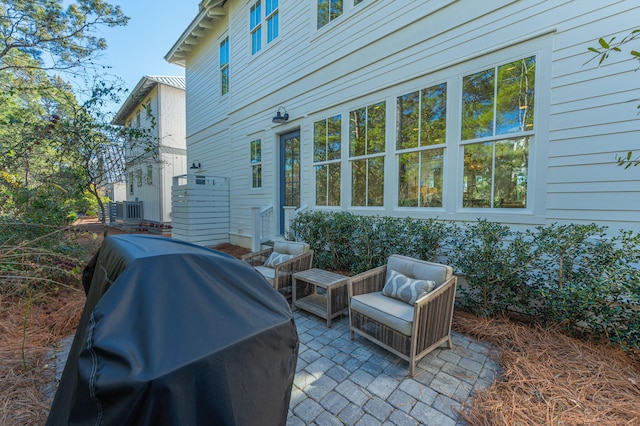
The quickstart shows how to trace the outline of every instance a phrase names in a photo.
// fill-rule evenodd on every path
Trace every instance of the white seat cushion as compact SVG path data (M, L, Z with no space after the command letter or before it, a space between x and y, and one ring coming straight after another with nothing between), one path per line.
M308 252L310 247L309 244L303 242L285 241L275 241L274 244L273 251L283 254L296 255L300 255Z
M255 268L272 286L274 285L275 269L266 267L264 266L256 266Z
M384 296L381 292L374 292L355 296L351 298L351 309L358 312L399 332L407 336L411 336L413 327L414 310L413 306L396 299Z

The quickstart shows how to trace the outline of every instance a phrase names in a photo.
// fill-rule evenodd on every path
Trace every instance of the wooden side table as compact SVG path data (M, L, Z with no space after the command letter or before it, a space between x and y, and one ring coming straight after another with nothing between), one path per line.
M348 277L343 275L315 268L298 272L293 274L292 291L292 306L312 313L327 320L327 327L331 328L331 323L332 319L340 315L348 306L348 291L347 287ZM318 294L317 289L322 288L326 290L326 295Z

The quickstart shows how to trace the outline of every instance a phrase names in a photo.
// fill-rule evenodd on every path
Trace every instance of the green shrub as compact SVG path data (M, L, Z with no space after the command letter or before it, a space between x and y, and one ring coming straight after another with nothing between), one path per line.
M457 272L464 275L467 286L460 286L460 302L462 307L481 315L492 315L510 310L529 315L533 290L526 284L526 272L530 259L529 255L531 242L520 233L512 231L508 226L480 219L478 222L459 227L449 240L451 247L450 262Z
M309 211L299 215L292 224L292 230L298 238L307 242L315 251L314 266L346 272L352 275L385 264L390 254L398 253L426 260L448 263L465 279L465 284L459 286L458 301L460 307L482 315L493 315L505 312L523 314L549 325L560 325L570 333L589 333L602 336L624 347L640 348L640 234L623 232L611 237L606 236L606 228L594 225L549 225L522 232L512 230L509 226L484 220L462 226L434 219L396 218L376 216L359 216L344 212Z

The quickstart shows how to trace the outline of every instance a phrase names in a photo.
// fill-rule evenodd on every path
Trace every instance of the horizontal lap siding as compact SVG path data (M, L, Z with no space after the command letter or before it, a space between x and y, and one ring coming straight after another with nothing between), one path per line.
M640 10L633 2L620 2L605 8L600 8L569 21L554 37L554 63L552 83L552 95L547 183L547 222L575 222L584 223L597 222L616 230L622 227L639 230L640 194L640 176L637 171L616 166L615 156L639 147L640 131L635 99L640 98L635 62L628 59L628 54L613 54L600 68L587 49L591 46L597 46L597 37L610 38L615 29L618 40L635 28L635 22L628 17L639 14Z
M542 205L541 221L594 220L611 221L611 217L633 227L639 223L631 204L618 194L637 197L638 172L615 167L615 154L634 148L639 135L634 99L640 98L634 62L613 56L600 68L589 62L588 48L615 29L623 34L636 23L628 17L640 12L635 2L621 1L605 7L599 2L544 1L375 1L367 0L325 27L316 31L311 1L280 1L280 38L257 55L251 56L248 18L250 2L228 2L228 27L214 28L187 61L189 157L231 177L231 233L249 234L252 224L250 207L277 204L278 134L300 127L301 131L303 204L313 204L312 133L313 121L379 100L390 99L447 78L461 78L454 67L476 58L488 58L488 66L510 59L500 48L538 38L548 40L552 62L539 68L552 92L537 99L549 100L548 115L538 118L538 131L535 142L543 156L537 159L536 203ZM231 51L231 94L223 99L218 96L218 41L224 30L229 32ZM250 189L249 140L262 139L263 189ZM291 117L288 123L273 126L271 119L279 106L285 106ZM495 220L526 223L537 220L532 216L494 214ZM450 197L456 197L459 169L447 176ZM458 213L450 209L438 217L461 218L478 216L468 212ZM405 214L392 207L392 199L381 213ZM456 144L452 144L449 155L458 156Z

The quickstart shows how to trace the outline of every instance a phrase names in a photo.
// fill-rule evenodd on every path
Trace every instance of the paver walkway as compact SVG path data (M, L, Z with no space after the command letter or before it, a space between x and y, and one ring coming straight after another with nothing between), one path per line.
M324 320L300 311L295 311L294 316L300 341L298 362L289 410L287 426L302 425L434 425L441 426L465 424L459 417L456 411L471 395L474 390L487 388L498 375L499 366L490 356L491 346L454 332L452 336L454 347L450 350L444 346L435 350L422 359L413 378L408 377L408 363L357 335L353 342L349 337L348 317L335 320L331 329L327 328Z
M438 348L421 360L414 378L408 377L408 363L357 335L353 342L349 337L349 322L347 317L335 319L331 328L326 328L326 321L300 310L293 312L300 341L299 354L289 410L287 426L308 425L361 425L365 426L386 425L426 425L443 426L464 424L455 412L474 390L489 387L500 368L490 356L491 347L460 334L452 332L453 349ZM72 339L72 336L62 341L51 363L59 381ZM48 390L52 398L55 391L55 383Z

